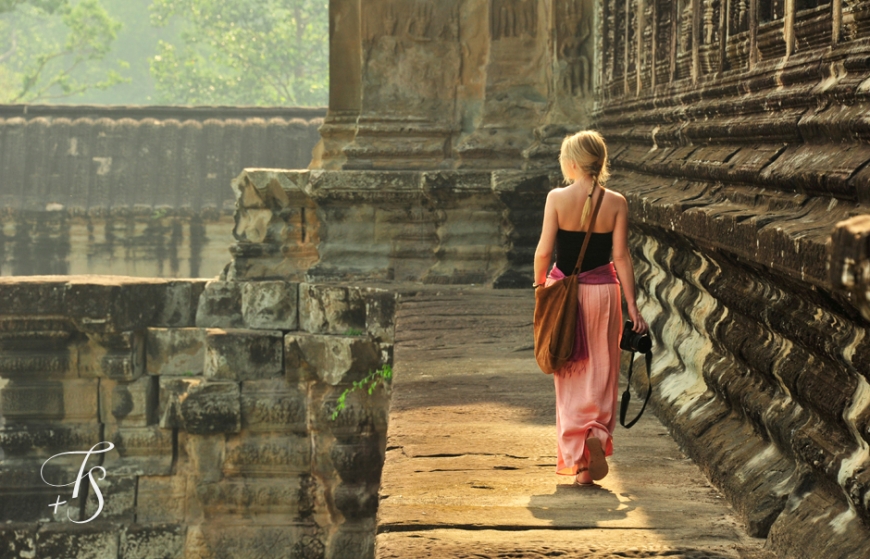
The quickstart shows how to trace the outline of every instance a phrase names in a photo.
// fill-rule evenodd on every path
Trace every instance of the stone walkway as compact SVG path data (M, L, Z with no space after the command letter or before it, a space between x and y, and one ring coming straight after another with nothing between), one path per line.
M552 379L538 371L531 348L531 322L534 303L532 291L428 287L404 294L398 316L394 382L385 468L382 479L377 546L378 559L442 557L471 558L621 558L630 557L731 558L766 558L761 541L747 536L718 492L710 486L697 468L684 456L655 417L649 413L631 431L617 427L610 473L596 488L572 487L572 479L555 475L555 417Z

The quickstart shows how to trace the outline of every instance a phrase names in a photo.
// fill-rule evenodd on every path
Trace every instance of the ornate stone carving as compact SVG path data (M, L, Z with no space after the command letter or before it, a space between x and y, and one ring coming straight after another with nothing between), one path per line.
M657 0L654 4L656 23L655 27L656 33L655 42L656 46L655 57L656 85L670 82L671 72L671 59L675 0Z
M684 79L690 77L692 72L693 24L693 13L692 8L693 0L677 0L678 13L678 27L676 61L676 71L675 80Z
M539 0L491 0L491 13L490 17L491 35L493 41L509 38L536 37L538 32L538 6Z
M588 0L567 0L555 4L557 28L557 59L561 67L560 86L563 94L585 96L591 94L592 86L593 66L592 61L593 27L593 3Z
M702 74L709 74L719 71L720 61L720 39L721 8L722 0L703 0L703 9L700 52L699 55L701 67L700 70Z

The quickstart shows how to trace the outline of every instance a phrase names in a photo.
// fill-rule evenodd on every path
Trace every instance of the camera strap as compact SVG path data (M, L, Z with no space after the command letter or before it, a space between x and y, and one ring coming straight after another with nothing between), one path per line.
M651 396L652 388L650 375L652 358L652 351L649 351L644 354L646 363L648 382L648 388L642 408L636 417L626 425L625 418L631 398L630 392L635 352L632 352L628 372L628 386L622 396L620 410L620 424L627 429L635 425L642 415Z

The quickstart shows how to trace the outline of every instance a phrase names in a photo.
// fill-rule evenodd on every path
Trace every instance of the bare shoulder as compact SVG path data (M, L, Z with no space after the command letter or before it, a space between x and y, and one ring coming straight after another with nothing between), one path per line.
M621 193L605 188L604 190L605 194L605 198L609 203L609 204L616 208L622 208L627 207L627 201Z
M610 189L604 188L605 195L612 200L623 202L625 202L625 197L620 193L616 191Z
M564 198L565 191L565 187L558 187L549 191L547 195L547 203L550 205L559 205Z

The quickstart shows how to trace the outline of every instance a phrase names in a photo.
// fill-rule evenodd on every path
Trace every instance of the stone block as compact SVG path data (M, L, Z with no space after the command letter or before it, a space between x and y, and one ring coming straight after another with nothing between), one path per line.
M277 559L321 559L325 556L324 534L322 529L310 525L232 526L208 524L188 528L184 557L195 557L205 559L262 559L266 557Z
M330 537L326 554L326 559L375 559L375 541L376 527L373 519L343 523Z
M158 412L160 427L165 428L177 427L193 434L202 434L239 432L241 419L239 384L232 382L207 382L201 378L166 378L160 377L160 402Z
M389 411L389 390L382 383L370 394L365 390L352 390L345 396L345 408L332 420L332 416L337 406L337 401L348 385L331 386L320 384L311 389L310 399L312 432L326 432L339 437L353 437L362 433L386 433Z
M299 287L299 328L306 332L324 334L345 334L355 331L366 332L366 302L359 289L340 286L301 283Z
M336 442L329 448L330 460L336 471L344 482L354 484L365 482L376 484L380 481L380 476L383 466L384 458L381 453L381 438L376 434L356 437L353 442Z
M104 523L93 522L81 525L51 523L41 527L37 533L37 546L39 559L117 559L119 550L119 532L117 527Z
M4 378L38 375L42 378L54 378L75 375L75 345L81 336L72 322L65 318L32 316L1 316L0 321L0 374Z
M205 357L205 329L199 328L149 328L147 332L146 349L146 369L148 374L154 375L177 376L187 376L202 375Z
M303 391L299 385L290 385L283 379L247 381L242 383L241 397L242 427L248 431L257 432L279 432L303 434L308 432L307 403L307 391Z
M186 529L183 525L172 524L140 524L126 526L120 534L120 552L119 559L185 559L183 554Z
M44 277L37 281L32 278L9 277L0 282L0 306L7 315L50 315L61 316L66 314L64 299L66 288L67 278L59 276L50 278Z
M91 423L50 423L28 424L17 426L6 425L0 432L0 446L7 458L33 455L41 461L46 453L54 454L71 450L88 449L101 440L102 428L100 424L95 421Z
M188 433L179 433L179 449L183 450L186 461L186 466L191 477L195 484L204 483L213 483L222 479L223 475L222 470L226 454L227 438L224 434L206 435L192 435Z
M109 379L100 379L100 420L106 424L115 424L133 427L142 427L155 423L156 419L158 387L156 378L151 376L144 376L133 382L120 382Z
M0 374L3 378L26 377L32 378L37 375L41 378L50 379L67 377L76 375L75 365L76 357L74 348L57 350L48 349L44 350L37 349L33 350L12 350L3 348L0 357ZM35 336L32 340L37 345L41 339ZM5 346L4 342L0 342L0 347Z
M36 536L37 524L9 524L4 526L0 527L0 549L4 558L13 559L23 559L36 557Z
M200 297L205 289L206 280L175 280L166 283L164 293L152 324L153 326L165 328L185 328L195 326L197 309Z
M141 329L153 323L154 318L162 305L165 291L165 284L164 280L137 278L121 278L109 276L73 276L68 279L64 295L65 310L62 314L71 317L79 329L84 332L109 334Z
M145 330L132 331L106 334L98 333L88 335L89 341L79 347L79 358L78 367L80 377L105 377L121 381L134 381L143 375L145 370Z
M283 334L278 330L240 330L208 329L206 335L206 341L204 375L208 378L226 380L254 380L280 376L283 372Z
M110 424L105 427L105 440L113 443L115 448L104 455L103 466L113 474L138 475L167 475L172 471L174 450L172 432L154 425L143 427L132 427Z
M241 328L244 324L242 317L241 292L241 284L237 282L215 281L207 282L203 292L199 299L196 316L196 326L208 328Z
M127 475L119 475L112 469L107 466L106 478L100 479L100 471L94 471L95 480L100 492L99 498L93 487L89 487L83 515L81 521L95 522L99 520L118 522L134 522L136 510L136 497L137 477ZM100 507L100 498L102 498L102 507ZM89 483L87 479L82 483Z
M242 287L241 308L244 323L247 328L274 330L296 330L298 326L298 284L280 281L245 282Z
M97 410L98 396L98 379L29 380L16 379L5 385L0 392L0 409L6 421L13 423L20 422L42 421L99 422Z
M282 518L292 521L298 521L299 517L301 481L299 477L279 478L270 479L266 478L258 479L231 478L215 482L201 482L196 484L195 493L207 521L234 516L246 518L268 515Z
M228 441L226 447L226 457L223 467L223 476L266 477L287 478L308 473L311 467L311 443L308 435L258 433Z
M365 302L365 328L367 333L375 339L386 342L393 342L395 338L395 317L398 297L396 293L378 289L367 289L363 291Z
M370 372L378 369L381 365L381 354L379 344L367 336L332 336L305 334L287 334L285 338L285 369L288 382L293 383L307 379L314 378L331 385L348 384L363 378Z
M374 518L378 507L378 493L379 485L375 483L358 482L356 483L340 483L333 489L333 500L337 508L345 519L354 521L369 518Z
M39 473L45 458L31 460L7 459L0 464L0 522L67 522L69 518L78 520L81 501L85 494L81 491L77 498L72 498L73 487L53 487L45 483ZM57 485L74 482L81 466L81 457L74 463L68 460L56 459L49 462L42 471L45 480ZM59 501L56 514L49 505Z
M186 517L187 489L187 475L146 476L138 477L137 504L136 511L138 524L184 522Z

